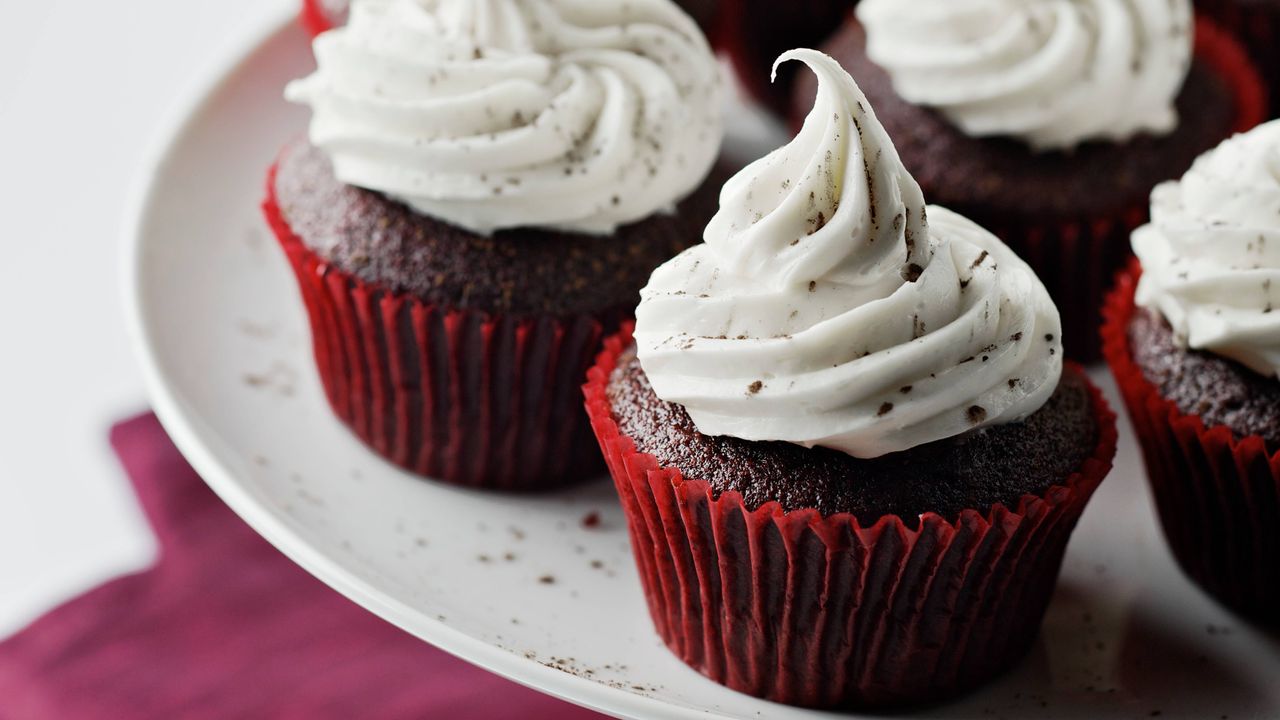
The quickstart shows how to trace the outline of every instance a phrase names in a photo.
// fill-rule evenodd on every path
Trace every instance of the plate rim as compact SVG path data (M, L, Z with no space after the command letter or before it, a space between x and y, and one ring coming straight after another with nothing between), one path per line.
M219 93L245 69L258 51L288 33L297 32L296 13L282 5L264 25L216 53L180 95L159 124L155 139L143 154L127 196L122 224L120 278L128 341L134 352L152 410L184 458L218 497L261 536L299 566L354 603L413 636L467 662L539 692L612 716L636 719L662 717L679 720L728 716L710 709L683 706L620 689L558 670L494 645L427 616L349 572L306 539L287 519L267 508L200 437L198 413L183 402L162 365L158 348L160 342L149 321L151 311L144 302L145 250L148 245L147 228L157 206L158 180L180 148L193 137L196 122L212 108Z

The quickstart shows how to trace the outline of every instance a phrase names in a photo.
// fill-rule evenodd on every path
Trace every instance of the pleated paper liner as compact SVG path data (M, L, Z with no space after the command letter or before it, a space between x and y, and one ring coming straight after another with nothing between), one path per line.
M264 212L294 271L308 313L316 362L328 401L336 415L377 454L406 469L428 477L477 488L519 491L548 489L598 476L605 469L581 404L580 385L605 333L620 324L622 316L509 317L424 303L413 296L388 292L338 269L310 250L290 229L275 200L275 167L270 172Z
M1261 74L1269 94L1269 118L1280 117L1280 4L1263 0L1195 0L1196 10L1210 17L1222 28L1233 35L1244 44Z
M1106 357L1122 394L1139 441L1164 534L1177 561L1188 576L1214 597L1243 615L1274 626L1280 619L1280 486L1280 452L1269 454L1261 436L1238 438L1225 426L1207 426L1199 416L1183 413L1172 401L1165 399L1133 360L1127 331L1135 310L1134 294L1141 271L1136 261L1120 277L1107 302L1102 335Z
M1054 587L1067 541L1089 498L1110 469L1116 443L1114 416L1096 389L1089 389L1101 433L1096 450L1075 475L1039 496L1024 495L1015 506L963 511L954 521L926 513L915 528L892 515L866 527L847 513L823 517L817 510L784 511L776 502L749 510L736 492L714 495L708 483L660 465L654 456L638 452L615 422L605 390L619 355L632 343L629 325L621 333L608 339L584 387L587 408L627 516L633 550L655 628L672 652L698 671L735 690L784 703L811 707L884 706L922 703L962 692L995 676L1019 659L1032 643Z

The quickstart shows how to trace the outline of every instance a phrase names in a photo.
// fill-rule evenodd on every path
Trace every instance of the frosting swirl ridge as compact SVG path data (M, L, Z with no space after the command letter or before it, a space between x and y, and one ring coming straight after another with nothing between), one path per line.
M719 67L694 22L669 0L635 0L607 4L592 0L354 0L349 23L314 40L318 72L288 85L286 98L312 106L311 141L330 155L336 176L345 183L378 191L423 213L481 233L532 226L598 234L670 209L702 182L718 154L723 132Z
M1266 376L1280 376L1280 121L1272 121L1230 139L1200 157L1180 180L1157 185L1151 196L1152 221L1133 233L1132 244L1144 270L1135 296L1138 304L1164 315L1182 346L1210 351L1235 360Z
M889 73L898 94L913 104L935 107L969 136L1014 136L1041 150L1068 149L1088 140L1124 141L1140 133L1166 134L1178 123L1174 104L1190 66L1193 43L1193 11L1189 0L866 0L855 11L866 31L868 56Z
M642 294L635 334L641 363L658 397L683 405L702 433L830 447L858 457L874 457L1028 416L1051 397L1061 372L1060 323L1056 308L1031 270L995 237L967 219L939 207L929 207L856 83L833 59L813 50L792 50L778 59L804 61L820 78L815 105L795 139L744 169L723 187L720 210L706 230L705 241L658 268Z

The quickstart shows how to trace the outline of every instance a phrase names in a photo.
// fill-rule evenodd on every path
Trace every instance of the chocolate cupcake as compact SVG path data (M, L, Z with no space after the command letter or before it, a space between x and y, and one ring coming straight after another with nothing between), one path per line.
M711 214L718 182L705 182L723 137L717 62L693 21L667 0L630 1L606 12L566 2L545 3L391 0L356 0L349 24L316 39L317 74L289 85L287 96L314 109L309 138L286 147L270 175L265 211L295 271L309 315L320 377L335 413L376 452L399 465L429 477L479 487L530 491L588 478L603 468L576 392L602 338L630 316L648 274L657 264L696 241Z
M1107 305L1104 348L1133 420L1164 531L1176 558L1190 577L1230 607L1261 622L1276 624L1280 590L1280 314L1280 211L1280 121L1273 121L1232 139L1199 159L1180 181L1160 185L1151 195L1152 222L1133 233L1133 247L1140 261L1122 279Z
M1194 22L1189 0L1167 0L961 4L938 0L910 3L893 0L867 0L826 49L857 76L897 144L903 160L932 200L974 219L1000 236L1039 274L1062 311L1068 355L1087 362L1098 358L1099 309L1112 278L1128 259L1128 234L1146 218L1146 199L1152 187L1185 171L1198 154L1262 120L1263 96L1260 82L1239 44L1207 22ZM811 81L797 93L797 113L806 111L813 91Z
M1204 14L1243 43L1254 63L1261 73L1268 90L1270 104L1269 117L1280 117L1280 0L1194 0L1197 11Z
M785 114L790 105L794 74L792 68L785 68L774 83L768 79L771 62L780 52L791 47L816 45L822 42L838 28L857 0L794 0L786 4L771 0L673 0L689 14L717 47L726 51L744 85L755 98L780 114ZM348 16L349 0L302 0L300 22L313 36L345 24Z
M1078 367L1063 365L1059 314L1032 271L994 236L956 213L928 205L856 83L829 56L798 49L780 59L804 61L820 78L815 106L794 141L743 170L726 184L705 241L658 268L643 293L635 328L609 340L586 384L587 408L623 503L646 596L659 633L677 656L718 682L771 700L814 707L897 705L925 702L966 690L1003 671L1029 647L1047 605L1071 529L1109 468L1115 448L1114 416Z

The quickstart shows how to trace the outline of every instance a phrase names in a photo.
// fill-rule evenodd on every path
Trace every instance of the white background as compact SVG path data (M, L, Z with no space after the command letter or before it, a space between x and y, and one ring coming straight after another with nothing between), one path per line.
M0 1L0 162L0 478L0 638L8 635L53 605L120 573L144 567L154 555L154 543L106 440L111 422L144 410L147 402L127 339L120 291L121 235L127 201L159 133L198 82L242 39L298 0L129 0L123 3L94 0Z

